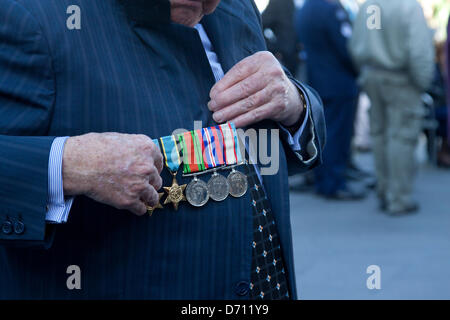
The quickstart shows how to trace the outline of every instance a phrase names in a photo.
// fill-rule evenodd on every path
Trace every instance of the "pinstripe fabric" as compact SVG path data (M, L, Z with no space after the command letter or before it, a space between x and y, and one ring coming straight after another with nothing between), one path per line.
M50 150L48 172L48 197L47 206L46 221L52 223L61 223L67 221L68 215L73 202L73 198L69 198L66 202L64 198L62 172L62 164L64 145L68 137L58 137L53 142Z
M201 121L203 126L214 125L207 104L214 77L197 31L177 24L143 26L127 15L117 0L0 0L0 135L0 223L6 218L6 211L13 218L22 215L27 231L22 235L0 236L0 240L29 238L34 243L43 239L50 149L55 136L70 136L91 132L113 131L145 134L153 138L167 135L180 128L193 129L194 120ZM199 209L184 205L177 213L170 207L151 217L138 217L93 201L85 197L76 197L66 224L47 227L47 234L54 234L53 245L47 250L16 249L10 246L18 242L6 241L0 249L0 298L123 299L183 299L248 299L248 295L236 295L240 283L250 281L252 225L252 214L248 209L249 193L243 197L218 203L211 202ZM265 47L258 18L251 2L238 0L222 0L218 9L201 21L225 72L243 58ZM297 157L280 147L280 169L277 175L263 177L278 227L291 288L295 296L295 282L290 228L286 157ZM305 86L316 128L317 145L322 145L321 104ZM67 265L79 265L82 271L82 290L66 290ZM82 14L82 30L66 29L67 7L74 4L80 6ZM259 124L254 128L277 128L276 124L268 121ZM170 175L165 171L163 175L164 185L170 184ZM297 160L296 164L302 171L310 167ZM155 14L145 5L141 11ZM179 176L180 184L190 181Z
M0 162L1 166L0 189L0 197L1 201L0 210L1 223L8 219L12 222L19 219L24 220L27 226L26 232L22 235L11 234L8 238L14 240L25 240L44 239L44 230L47 194L47 182L48 152L54 138L40 137L27 138L21 137L5 136L0 139ZM20 192L11 192L16 190L20 190Z

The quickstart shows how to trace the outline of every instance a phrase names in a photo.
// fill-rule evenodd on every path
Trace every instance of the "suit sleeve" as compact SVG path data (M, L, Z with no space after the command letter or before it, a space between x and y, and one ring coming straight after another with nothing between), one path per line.
M282 139L283 144L285 144L286 155L288 162L289 175L306 172L307 171L314 168L322 163L322 154L326 141L326 131L322 100L316 91L310 87L303 84L290 76L291 81L301 90L305 98L306 107L308 108L308 119L306 119L306 124L300 137L299 143L301 147L301 151L295 151L287 145L285 139Z
M48 172L49 154L54 137L46 136L50 122L54 100L55 86L51 60L47 43L37 22L27 10L13 0L0 0L0 70L0 241L0 245L25 246L41 245L49 240L50 235L45 223L48 187Z
M326 128L323 107L323 103L318 93L312 88L302 83L293 77L289 70L283 67L287 76L294 84L302 94L305 99L305 103L307 110L305 122L302 126L301 134L297 143L301 146L299 151L294 150L289 144L288 139L285 138L281 139L286 151L286 156L288 163L288 167L289 175L292 175L305 172L314 168L322 163L322 155L326 140Z

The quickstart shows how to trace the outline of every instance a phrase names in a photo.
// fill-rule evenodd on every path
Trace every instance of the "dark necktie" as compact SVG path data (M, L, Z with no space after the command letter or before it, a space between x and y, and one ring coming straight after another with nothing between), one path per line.
M278 232L270 205L255 169L253 165L244 165L252 198L253 222L252 263L250 290L250 299L266 299L270 300L289 299L289 292L287 278L284 267Z

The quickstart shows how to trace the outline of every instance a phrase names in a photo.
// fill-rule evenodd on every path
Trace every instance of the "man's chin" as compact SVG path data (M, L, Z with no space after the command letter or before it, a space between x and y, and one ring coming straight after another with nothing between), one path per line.
M218 6L220 2L220 0L216 0L218 1L205 1L203 4L203 11L204 15L208 15L214 12Z
M199 23L203 16L202 10L200 10L192 8L172 8L171 13L171 18L172 22L183 25L187 26L192 27Z

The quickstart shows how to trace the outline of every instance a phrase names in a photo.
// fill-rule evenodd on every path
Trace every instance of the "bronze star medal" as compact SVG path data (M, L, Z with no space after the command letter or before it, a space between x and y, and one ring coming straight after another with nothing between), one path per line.
M170 173L172 174L173 178L172 187L164 187L164 191L168 194L163 204L173 203L174 209L177 210L178 206L181 201L186 201L186 197L184 195L184 191L187 185L178 185L176 179L176 175L179 168L181 164L180 155L177 146L176 140L174 136L168 136L160 138L162 152L164 156L165 160L165 164Z
M164 195L163 191L162 193L158 193L159 197L158 202L158 204L153 207L147 205L146 208L147 206L147 211L151 217L152 215L154 210L159 208L163 209L163 207L160 202L163 195Z
M173 179L172 186L170 187L164 187L164 191L165 190L167 194L167 197L163 204L173 203L174 209L178 211L178 206L181 201L186 201L186 198L184 194L184 191L186 187L186 184L180 186L177 182L175 174L173 175Z

